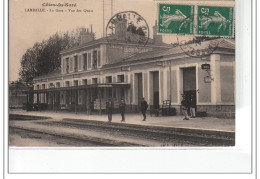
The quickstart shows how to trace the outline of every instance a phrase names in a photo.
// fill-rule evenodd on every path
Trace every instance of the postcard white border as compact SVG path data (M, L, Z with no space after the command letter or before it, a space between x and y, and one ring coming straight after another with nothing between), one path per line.
M10 172L21 171L40 171L43 173L56 173L61 171L85 173L86 169L92 173L107 171L114 171L118 172L127 171L123 173L149 173L155 170L162 169L162 171L173 171L162 173L188 173L187 170L192 171L191 173L196 173L193 168L204 174L196 175L196 177L204 178L209 177L206 173L213 173L232 173L237 178L252 178L251 172L254 172L253 167L254 160L251 155L254 154L254 138L252 138L252 131L255 135L255 129L253 125L256 122L250 119L253 117L251 102L251 83L253 79L251 79L252 56L251 45L251 15L251 1L236 0L236 88L236 111L236 147L228 148L216 148L189 150L192 148L175 148L171 150L119 150L120 154L115 150L75 150L57 150L47 149L43 150L13 149L9 150L10 157L8 164L7 129L7 118L8 114L7 107L8 93L7 89L8 75L8 58L7 39L8 31L7 27L8 23L7 5L7 0L5 0L4 6L5 10L5 24L4 29L5 33L4 38L5 42L4 47L4 80L5 84L4 89L4 125L5 132L4 149L4 168L5 178L35 178L35 175L29 174L8 174L8 167ZM56 175L37 175L37 177L52 178L61 177ZM210 178L217 178L226 176L231 179L231 175L225 175L217 176L211 175ZM226 163L222 161L229 158L233 160ZM76 178L87 177L81 175L75 174ZM249 173L247 175L238 175L233 173ZM75 177L70 175L61 176L64 177ZM182 170L186 166L186 172ZM206 162L203 165L200 161ZM184 175L177 178L186 177ZM223 155L226 157L221 160ZM77 161L73 160L76 156ZM9 164L12 164L11 170ZM83 171L79 172L81 168ZM186 175L190 178L192 176Z

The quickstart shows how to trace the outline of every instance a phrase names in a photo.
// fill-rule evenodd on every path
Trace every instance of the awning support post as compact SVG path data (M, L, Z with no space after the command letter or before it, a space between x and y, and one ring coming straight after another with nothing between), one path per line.
M77 103L78 101L77 90L75 90L75 114L77 114Z

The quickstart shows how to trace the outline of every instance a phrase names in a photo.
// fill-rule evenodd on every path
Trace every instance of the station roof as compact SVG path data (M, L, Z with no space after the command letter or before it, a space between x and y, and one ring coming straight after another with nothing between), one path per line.
M141 45L137 42L132 42L124 43L126 42L122 40L118 40L114 38L112 39L107 38L109 37L101 37L103 38L96 39L86 43L84 43L74 47L66 49L60 52L60 54L63 54L69 52L87 47L89 47L100 44L110 44L108 43L114 44L125 43L125 45ZM170 45L166 43L162 42L157 42L155 43L153 39L149 38L146 45L157 46L164 46L169 47Z
M123 59L119 62L118 63L110 64L104 65L108 67L110 66L121 65L129 63L135 61L146 59L158 58L172 55L176 55L182 53L184 53L180 46L176 46L169 49L160 49L152 51L141 53L137 53ZM232 39L221 39L218 44L218 48L235 50L235 41ZM206 44L206 42L201 42L201 44L202 46ZM196 44L192 44L190 45L194 45Z
M76 86L66 87L54 88L42 89L30 91L29 93L42 93L47 92L64 91L77 90L90 89L107 88L128 88L130 87L130 83L103 83L99 84L94 84L84 85Z

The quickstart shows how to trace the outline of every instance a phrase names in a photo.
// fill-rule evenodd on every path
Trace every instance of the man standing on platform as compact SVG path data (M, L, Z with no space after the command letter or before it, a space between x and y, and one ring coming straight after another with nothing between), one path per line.
M121 122L125 122L125 107L126 105L123 99L121 99L121 102L119 106L119 110L121 114L122 119Z
M183 98L181 102L182 107L181 105L182 112L184 116L184 119L182 120L189 120L188 113L187 111L189 107L189 102L186 96L183 94L182 96Z
M147 101L146 103L144 96L141 101L141 111L143 115L144 118L143 121L146 121L146 113L148 106Z
M191 118L196 118L195 110L196 108L196 100L195 95L192 94L191 97L190 104L190 108Z
M106 106L108 117L108 122L111 122L112 120L113 107L113 103L111 99L110 98L106 104Z

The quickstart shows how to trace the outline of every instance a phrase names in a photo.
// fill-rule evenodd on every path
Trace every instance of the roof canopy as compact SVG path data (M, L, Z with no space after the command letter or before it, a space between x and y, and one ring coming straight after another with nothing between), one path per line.
M130 84L128 83L104 83L100 84L96 84L84 85L68 87L55 88L43 89L35 90L28 92L31 93L42 93L47 92L64 91L77 90L90 89L107 88L130 88Z

